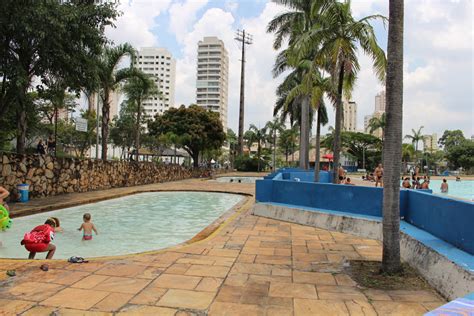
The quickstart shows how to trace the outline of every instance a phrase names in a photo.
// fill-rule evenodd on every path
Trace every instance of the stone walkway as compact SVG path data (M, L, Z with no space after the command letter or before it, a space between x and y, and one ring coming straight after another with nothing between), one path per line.
M353 236L254 216L250 214L254 199L250 196L237 213L206 239L195 243L146 254L95 260L84 264L70 264L61 260L49 261L50 269L47 273L38 268L45 261L11 260L0 260L0 315L106 315L114 313L122 315L254 315L405 315L420 315L443 304L444 300L433 291L385 291L360 288L342 269L345 260L354 258L373 260L381 260L381 245L377 241L358 238ZM254 185L244 184L226 184L200 180L188 180L179 182L97 192L65 197L68 203L96 197L104 199L115 193L156 190L202 190L235 192L253 194ZM18 276L10 278L4 273L10 269L15 269ZM46 206L53 199L60 201L61 197L39 200Z

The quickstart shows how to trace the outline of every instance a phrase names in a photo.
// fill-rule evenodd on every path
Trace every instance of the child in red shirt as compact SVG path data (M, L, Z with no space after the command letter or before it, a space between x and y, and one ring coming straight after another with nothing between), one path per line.
M54 230L56 226L56 222L51 218L46 220L45 224L37 226L30 232L25 234L23 240L21 241L21 245L24 245L26 249L30 252L28 259L34 259L37 252L48 252L46 258L47 259L52 259L56 249L55 245L50 242L54 239Z

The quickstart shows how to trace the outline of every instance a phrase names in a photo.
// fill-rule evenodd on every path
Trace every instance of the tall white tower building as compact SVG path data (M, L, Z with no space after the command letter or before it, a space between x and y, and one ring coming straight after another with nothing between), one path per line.
M375 111L373 112L385 112L386 108L386 98L385 91L382 91L375 96Z
M348 101L344 99L343 102L343 130L347 131L351 131L355 132L357 129L357 106L356 102L352 101Z
M215 37L204 37L198 44L197 69L196 96L196 104L206 109L219 113L225 133L227 131L228 95L228 54L225 48L223 41Z
M166 48L146 47L139 50L134 66L141 70L145 73L153 76L156 83L162 95L161 98L157 96L151 98L143 101L142 104L147 114L151 116L162 113L171 107L175 107L175 90L176 68L176 62L171 53Z

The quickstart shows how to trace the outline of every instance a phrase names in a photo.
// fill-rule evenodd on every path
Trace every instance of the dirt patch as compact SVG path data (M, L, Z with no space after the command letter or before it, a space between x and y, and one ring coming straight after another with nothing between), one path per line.
M360 286L369 288L385 290L415 290L432 289L418 274L415 270L406 264L402 263L402 271L396 275L390 275L380 272L381 262L375 261L351 260L349 265L346 269L348 273Z

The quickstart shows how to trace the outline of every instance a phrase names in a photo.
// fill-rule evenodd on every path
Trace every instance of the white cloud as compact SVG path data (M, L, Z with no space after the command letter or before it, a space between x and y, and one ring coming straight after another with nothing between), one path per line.
M225 9L226 11L235 12L237 9L239 5L237 1L233 0L226 0L225 5Z
M169 10L170 19L169 30L174 33L178 41L178 42L182 43L191 26L193 25L196 20L196 15L199 10L207 5L208 0L187 0L182 3L176 3L172 4Z

